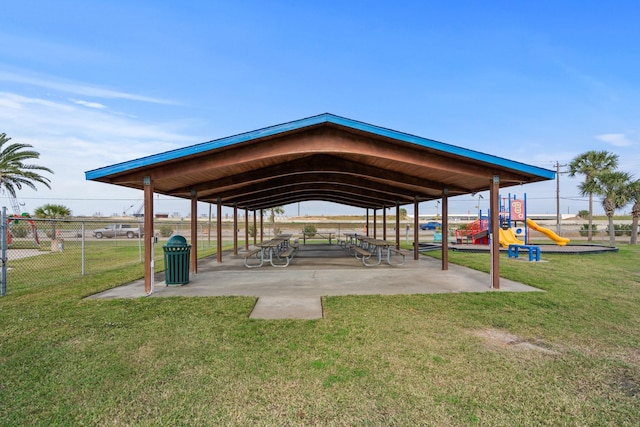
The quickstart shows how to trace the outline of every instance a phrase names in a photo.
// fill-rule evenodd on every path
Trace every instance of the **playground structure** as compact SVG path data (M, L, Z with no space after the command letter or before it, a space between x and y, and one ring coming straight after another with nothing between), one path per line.
M500 227L499 232L499 242L501 246L506 247L512 244L520 245L524 245L525 241L518 239L514 232L511 228L504 229Z
M480 212L480 217L471 223L467 224L466 229L456 229L455 232L456 243L479 244L488 244L489 242L488 238L489 234L488 232L489 224L488 218L484 217L484 219Z
M36 246L40 244L35 222L32 220L28 219L28 223L31 229L31 233L34 239ZM7 224L15 223L19 223L18 219L31 218L26 212L21 215L14 215L7 218ZM7 227L7 244L12 244L12 236L11 232L10 227Z
M36 246L38 246L40 243L35 221L31 220L29 214L25 212L21 212L21 206L24 206L24 203L19 203L16 197L10 194L7 194L13 210L14 214L11 216L7 217L7 225L13 224L17 224L22 220L27 219L29 225L31 229L31 233L33 237ZM12 244L13 239L12 236L11 231L9 226L7 226L6 231L6 240L8 245Z
M555 232L548 228L540 226L531 219L527 218L526 223L528 227L541 233L546 235L550 239L555 241L557 245L561 246L565 246L566 244L570 242L570 239L559 236Z
M530 238L529 228L539 232L555 242L559 246L566 246L570 239L559 236L555 232L548 228L540 226L526 215L526 193L523 199L517 199L509 194L507 198L500 198L500 208L499 217L500 225L498 238L501 246L507 248L511 245L528 245ZM461 243L485 245L489 244L489 216L483 217L480 210L478 219L467 225L466 229L455 230L456 243ZM519 221L523 225L518 225Z

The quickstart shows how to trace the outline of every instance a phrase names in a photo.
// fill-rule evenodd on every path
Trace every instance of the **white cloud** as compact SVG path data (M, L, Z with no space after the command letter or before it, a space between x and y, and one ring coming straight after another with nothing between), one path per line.
M81 100L71 99L71 101L79 105L81 105L89 108L102 109L108 108L104 105L100 103Z
M176 104L175 102L163 99L150 97L116 90L108 89L84 83L66 81L48 76L29 76L11 72L0 71L0 81L23 84L33 86L84 96L111 99L118 99L168 105Z
M201 142L200 138L187 135L189 123L175 121L158 123L147 120L133 118L111 111L107 108L88 107L84 102L53 101L0 91L0 132L4 132L15 142L31 144L41 157L34 163L48 167L54 171L54 175L50 175L52 190L38 185L38 192L26 188L18 193L18 198L27 202L28 208L32 209L45 203L61 203L70 207L75 214L91 214L98 211L109 214L120 211L126 203L132 204L142 197L139 191L111 185L86 181L84 172L90 170Z
M75 103L57 102L0 91L0 120L5 128L13 128L18 130L25 136L44 137L43 142L49 141L51 137L61 138L76 138L86 141L119 145L129 150L139 144L151 143L150 152L154 153L165 147L169 149L188 141L192 141L192 138L182 133L181 124L173 122L151 123L147 121L133 119L118 113L112 113L106 109L92 108L88 109L79 107ZM171 131L178 128L176 133Z
M596 139L610 144L617 147L627 147L633 145L633 141L628 138L625 134L619 133L612 133L608 134L604 134L596 135Z

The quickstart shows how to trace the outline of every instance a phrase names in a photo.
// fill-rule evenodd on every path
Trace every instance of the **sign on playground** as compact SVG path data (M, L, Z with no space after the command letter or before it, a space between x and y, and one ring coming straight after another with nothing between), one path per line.
M513 221L525 221L525 204L524 200L519 200L514 199L511 200L510 219Z

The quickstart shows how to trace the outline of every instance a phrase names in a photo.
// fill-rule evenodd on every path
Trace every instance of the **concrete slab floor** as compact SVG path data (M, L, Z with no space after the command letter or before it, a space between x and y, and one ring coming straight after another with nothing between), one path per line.
M303 245L287 268L275 268L269 265L259 268L249 269L244 266L242 255L224 254L222 263L218 263L215 258L207 258L199 261L197 274L191 274L189 283L182 286L168 286L162 281L154 284L150 297L193 296L250 296L259 298L250 317L267 319L286 318L314 319L322 317L322 308L320 300L322 296L356 295L376 295L481 292L535 292L540 290L520 283L501 278L499 291L491 288L489 274L452 264L445 271L441 270L441 261L430 257L422 256L417 260L409 259L401 266L391 266L385 263L375 267L366 267L344 249L336 245ZM93 298L133 298L145 296L143 279L88 297Z

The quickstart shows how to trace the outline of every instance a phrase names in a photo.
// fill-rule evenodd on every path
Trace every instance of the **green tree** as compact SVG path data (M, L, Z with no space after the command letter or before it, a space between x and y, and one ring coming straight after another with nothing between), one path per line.
M582 195L588 195L589 199L588 237L589 242L592 240L593 195L598 190L598 186L595 180L599 174L612 171L616 169L618 165L618 155L604 151L596 151L592 150L579 155L570 162L569 167L569 176L583 175L585 178L584 182L579 186Z
M9 144L11 138L7 137L5 133L0 133L0 187L6 190L11 196L16 197L16 191L22 189L23 184L37 191L36 183L43 184L50 189L50 179L41 175L39 172L46 172L54 174L52 170L46 167L33 164L24 163L33 159L38 159L40 155L37 151L29 150L32 146L28 144L23 144L17 143Z
M55 219L59 219L69 217L71 214L71 210L64 205L52 204L46 204L42 206L35 209L34 213L35 217L39 218L54 219L51 222L52 230L51 239L56 239L56 230L57 224Z
M631 210L632 218L631 235L630 244L637 245L638 227L638 219L640 216L640 180L635 180L629 184L628 189L628 194L629 200L633 205Z
M609 171L598 174L594 181L594 193L603 197L602 205L608 218L608 227L611 247L615 245L615 231L613 221L615 210L623 207L629 203L629 188L631 180L631 176L627 172L615 171L612 172Z

